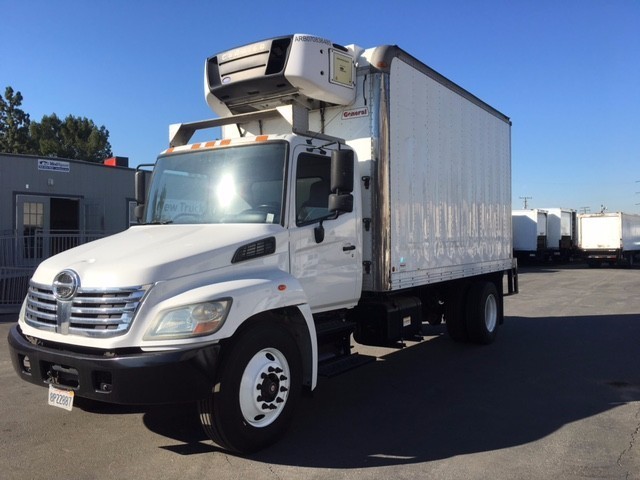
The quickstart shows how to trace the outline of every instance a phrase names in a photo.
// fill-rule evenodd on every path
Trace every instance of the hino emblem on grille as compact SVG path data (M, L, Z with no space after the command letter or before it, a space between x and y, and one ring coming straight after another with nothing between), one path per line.
M53 293L56 299L60 301L68 301L72 299L77 292L80 285L80 280L78 274L72 270L65 270L56 275L53 284Z
M57 323L56 332L65 335L69 334L71 316L72 300L76 294L80 286L80 280L78 274L72 270L64 270L54 277L53 288L53 294L56 299L57 307Z

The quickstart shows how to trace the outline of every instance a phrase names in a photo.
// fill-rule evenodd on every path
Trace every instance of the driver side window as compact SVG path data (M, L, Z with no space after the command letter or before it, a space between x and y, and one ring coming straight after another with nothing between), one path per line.
M324 156L307 154L300 154L298 160L296 178L296 223L298 226L312 223L322 218L326 218L329 214L328 205L328 200L330 192L330 174L331 162L329 157Z

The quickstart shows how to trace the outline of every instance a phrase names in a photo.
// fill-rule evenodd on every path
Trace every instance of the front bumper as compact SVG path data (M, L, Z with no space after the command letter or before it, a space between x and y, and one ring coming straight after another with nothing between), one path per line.
M58 387L73 390L77 396L115 404L161 404L196 401L203 399L213 390L220 346L213 345L178 351L120 353L106 355L102 352L73 351L67 346L59 344L49 346L35 345L28 341L20 330L17 324L10 329L8 338L11 359L15 370L22 379L36 385L47 386L51 383Z

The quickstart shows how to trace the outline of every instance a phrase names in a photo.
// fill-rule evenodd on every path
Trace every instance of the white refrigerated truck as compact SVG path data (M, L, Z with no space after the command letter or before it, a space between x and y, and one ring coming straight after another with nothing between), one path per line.
M344 47L312 35L291 35L235 48L206 59L204 95L219 119L170 126L170 147L158 157L148 189L137 180L141 224L111 237L64 252L43 262L34 274L17 325L10 330L9 341L14 368L23 379L49 388L49 402L70 408L74 395L110 403L137 404L198 401L203 428L217 444L233 451L252 452L274 442L285 432L301 390L315 388L319 371L335 372L358 364L359 356L351 354L351 337L366 345L393 345L418 335L424 319L435 324L443 319L455 341L491 343L503 318L503 296L517 291L517 272L512 257L510 119L396 46L370 48ZM190 143L194 131L221 126L222 140Z
M543 209L547 212L547 250L549 259L564 261L572 260L577 252L577 212L573 209L552 207Z
M618 212L610 213L588 214L578 214L579 248L589 266L596 267L606 263L612 265L632 265L637 261L640 254L640 216Z
M514 256L521 261L542 261L546 260L548 256L547 233L548 214L546 210L540 209L521 209L512 211L513 245Z

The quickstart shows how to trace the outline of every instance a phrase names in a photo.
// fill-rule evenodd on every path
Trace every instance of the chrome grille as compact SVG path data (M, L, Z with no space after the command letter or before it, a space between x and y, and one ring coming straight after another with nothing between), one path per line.
M84 289L80 288L74 298L68 302L57 301L54 296L52 287L40 285L30 282L26 305L25 320L27 324L37 329L55 332L89 337L108 338L124 334L129 329L134 314L146 291L143 287L136 287L117 289Z

